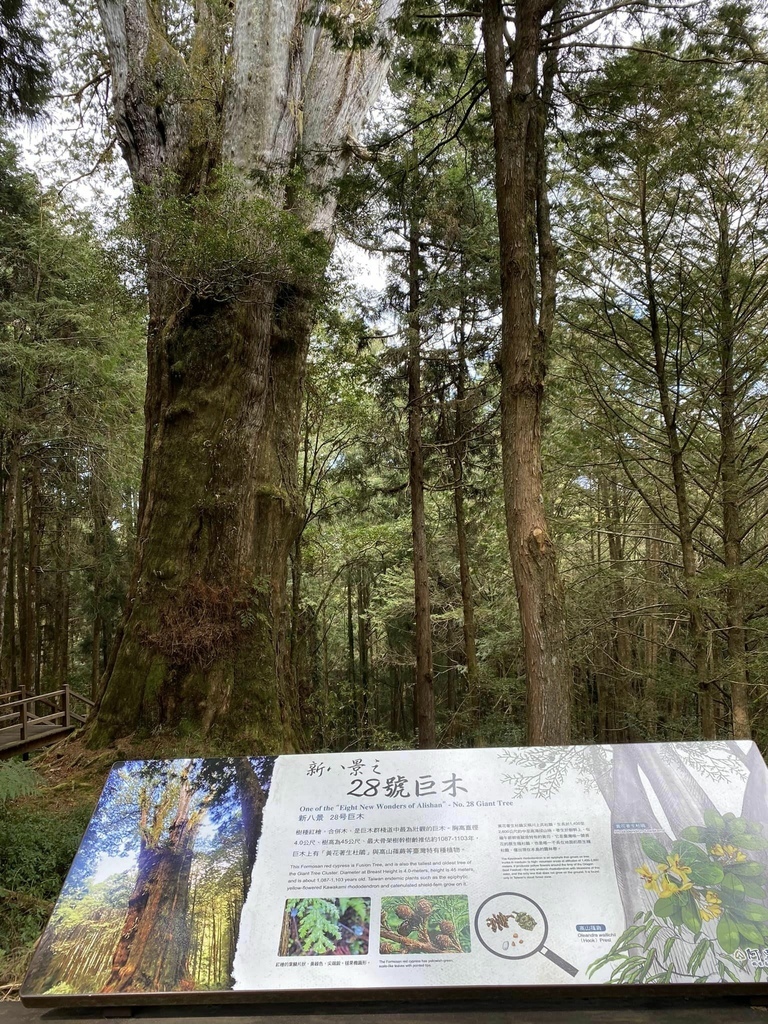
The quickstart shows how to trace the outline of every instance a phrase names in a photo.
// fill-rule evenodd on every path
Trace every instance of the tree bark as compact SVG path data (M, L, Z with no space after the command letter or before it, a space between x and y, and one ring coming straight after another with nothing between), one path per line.
M70 527L69 518L64 519L65 515L64 507L60 507L56 525L56 541L54 603L53 655L52 661L53 681L55 688L60 689L68 680L69 658L69 611Z
M422 442L423 399L421 385L421 346L419 256L420 231L417 217L411 211L409 248L408 383L408 421L409 477L413 557L415 617L415 701L417 723L417 740L419 748L434 748L437 744L435 718L430 598L424 498L424 472Z
M718 348L720 363L720 410L721 482L723 526L723 557L726 574L725 598L726 610L727 654L726 671L731 697L733 739L751 739L751 727L746 659L746 640L743 585L741 581L743 532L741 518L742 492L739 459L736 384L734 367L736 333L731 278L732 256L730 238L730 220L727 204L723 204L718 213L717 267L719 299Z
M238 793L240 801L244 839L243 874L243 901L245 901L250 887L252 871L254 866L261 832L263 811L266 804L267 796L252 766L247 758L237 758L235 764Z
M27 614L29 641L28 658L30 662L33 691L37 694L41 693L41 661L40 656L41 642L39 614L40 602L40 565L41 547L45 522L41 505L40 486L40 463L34 463L31 474L28 524L29 528L29 555L27 577Z
M350 162L349 136L355 137L382 84L388 61L381 46L362 51L336 45L331 33L310 16L304 0L239 0L220 13L200 4L188 61L175 51L146 0L98 0L110 58L117 134L136 188L171 195L183 211L197 195L207 196L224 174L234 173L247 194L277 212L290 210L318 255L314 275L291 278L266 248L263 266L238 278L192 284L167 271L156 240L148 243L149 314L145 444L135 563L125 613L105 672L92 742L97 744L139 728L174 727L183 720L198 732L238 738L267 751L295 746L286 605L287 557L303 520L297 473L302 388L316 279L329 252L335 207L331 185ZM191 263L206 258L204 213L193 213L187 236L203 233L199 249L191 248ZM381 33L397 8L397 0L384 0L370 18Z
M644 681L644 697L645 719L648 737L651 741L656 737L659 720L657 701L657 680L659 653L659 618L651 608L658 601L659 587L659 563L661 555L661 547L658 536L658 522L649 513L645 546L646 564L646 577L645 598L648 609L643 619L644 659L645 676Z
M2 661L4 648L6 619L6 601L9 590L9 572L12 560L12 545L14 534L16 514L17 477L19 461L18 439L12 434L9 440L8 466L4 474L2 521L0 532L0 662Z
M600 478L598 485L602 498L608 544L609 564L611 572L612 612L612 660L611 673L613 685L614 730L608 742L627 742L635 739L634 732L629 723L632 693L631 680L631 647L625 621L628 608L626 589L624 548L625 539L621 532L620 511L617 482L615 476L608 480Z
M571 723L571 673L565 620L564 593L544 508L541 451L541 424L548 345L553 325L555 298L555 252L550 233L544 132L555 69L556 45L550 48L541 89L538 73L544 15L560 7L545 0L521 0L515 6L515 31L511 85L507 82L504 13L500 0L483 0L482 26L495 145L497 210L500 238L502 306L501 377L501 443L507 533L521 619L527 681L527 738L529 744L556 744L569 742Z
M456 403L453 445L451 451L451 464L453 479L454 509L462 604L462 625L467 682L468 721L473 729L479 724L479 674L476 647L476 635L474 619L474 600L472 579L470 574L464 502L464 461L466 452L465 423L466 385L467 368L465 326L462 309L457 356Z

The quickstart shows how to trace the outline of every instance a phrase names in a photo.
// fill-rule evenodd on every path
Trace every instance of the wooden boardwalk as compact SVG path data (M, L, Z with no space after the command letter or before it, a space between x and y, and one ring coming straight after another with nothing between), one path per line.
M72 690L66 685L61 689L42 694L28 695L23 689L0 694L0 759L25 753L35 748L52 742L67 735L80 725L84 724L93 702Z

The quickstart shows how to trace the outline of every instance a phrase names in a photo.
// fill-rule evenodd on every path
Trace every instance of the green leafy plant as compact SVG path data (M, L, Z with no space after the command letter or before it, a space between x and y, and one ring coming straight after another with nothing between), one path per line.
M29 795L34 791L38 783L37 776L32 768L20 761L2 761L0 765L0 805L12 800Z
M320 898L294 899L286 901L280 945L280 955L289 956L346 955L365 955L368 950L370 911L370 900L362 897L341 897L336 899Z
M644 836L640 844L649 861L635 868L645 888L654 898L653 907L637 914L632 925L624 931L609 952L589 966L589 976L610 964L612 983L665 982L672 980L739 980L733 969L740 970L746 957L744 949L768 945L768 909L765 905L766 883L764 865L748 856L750 852L768 848L762 825L731 814L722 815L712 810L704 812L704 826L687 826L669 850L654 836Z
M90 815L90 806L59 814L11 807L0 808L0 984L17 984L23 976L33 947L52 908L73 858Z

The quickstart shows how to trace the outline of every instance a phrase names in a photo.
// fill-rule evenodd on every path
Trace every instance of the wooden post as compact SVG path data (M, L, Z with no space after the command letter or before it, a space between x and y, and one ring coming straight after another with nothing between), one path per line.
M27 708L26 701L27 697L26 692L26 686L22 685L20 689L21 700L20 713L21 736L21 740L24 741L27 739Z
M64 727L70 727L70 689L69 684L65 684L63 688L64 692L63 696L64 718Z

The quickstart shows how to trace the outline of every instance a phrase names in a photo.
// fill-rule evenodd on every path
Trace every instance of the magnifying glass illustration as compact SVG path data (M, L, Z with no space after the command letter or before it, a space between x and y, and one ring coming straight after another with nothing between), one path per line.
M552 951L546 944L549 928L546 916L542 908L530 898L518 893L505 892L493 895L484 901L477 910L474 925L476 934L482 945L490 952L499 957L510 960L524 960L539 953L573 977L579 973L578 969Z

